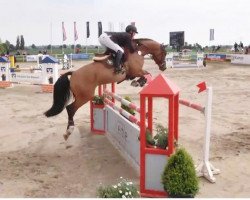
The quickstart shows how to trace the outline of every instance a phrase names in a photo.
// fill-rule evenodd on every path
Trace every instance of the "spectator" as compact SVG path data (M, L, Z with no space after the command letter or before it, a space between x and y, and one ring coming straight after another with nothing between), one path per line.
M240 40L239 47L243 49L244 47L243 42L242 44L242 40L241 42Z
M235 52L238 52L238 45L235 41L234 48Z

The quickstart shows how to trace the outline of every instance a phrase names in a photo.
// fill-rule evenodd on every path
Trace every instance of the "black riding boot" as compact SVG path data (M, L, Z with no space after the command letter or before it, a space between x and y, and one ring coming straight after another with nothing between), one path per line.
M120 72L122 68L121 67L121 60L123 56L123 54L119 49L116 54L116 56L114 64L115 69L115 73L119 73Z

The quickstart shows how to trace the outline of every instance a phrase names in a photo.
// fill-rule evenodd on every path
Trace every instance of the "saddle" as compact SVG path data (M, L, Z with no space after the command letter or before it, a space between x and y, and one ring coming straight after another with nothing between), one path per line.
M94 58L93 56L93 61L96 62L104 62L113 67L114 67L113 64L115 61L115 57L116 55L110 52L106 52L102 53L95 53ZM125 52L124 56L121 61L121 68L122 68L121 72L124 73L126 71L125 64L126 58L127 56Z

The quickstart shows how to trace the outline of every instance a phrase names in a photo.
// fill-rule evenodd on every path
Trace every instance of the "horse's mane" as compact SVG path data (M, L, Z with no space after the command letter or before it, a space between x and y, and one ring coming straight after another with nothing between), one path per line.
M146 41L154 41L152 39L144 38L139 38L137 39L133 39L134 42L139 45L143 42Z

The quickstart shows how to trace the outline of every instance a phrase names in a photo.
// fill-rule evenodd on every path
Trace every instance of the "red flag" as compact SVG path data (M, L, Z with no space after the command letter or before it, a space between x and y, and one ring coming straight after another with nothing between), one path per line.
M202 82L198 84L197 83L197 87L199 88L198 94L199 93L206 90L206 84L204 80L203 82Z
M78 34L76 28L76 22L74 22L74 40L76 41L78 38Z
M66 33L64 26L64 22L62 22L62 28L63 36L63 40L64 42L67 38Z

